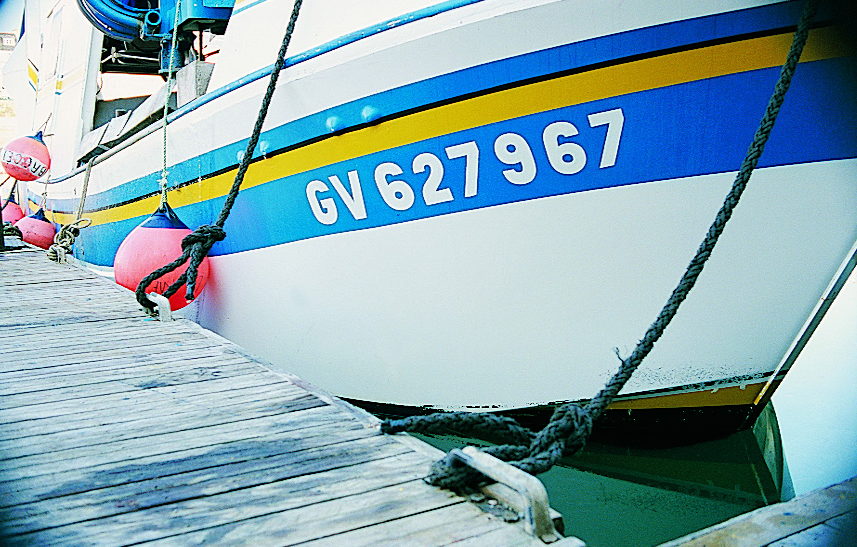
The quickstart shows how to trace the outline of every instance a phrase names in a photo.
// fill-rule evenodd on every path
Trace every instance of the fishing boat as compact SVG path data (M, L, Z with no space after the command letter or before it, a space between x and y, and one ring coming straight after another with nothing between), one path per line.
M504 412L537 417L559 403L589 399L599 390L650 325L687 266L734 180L785 61L804 3L791 1L547 0L305 0L261 133L225 231L210 253L210 280L200 296L181 313L285 370L378 413L407 414L436 409ZM73 243L77 261L109 276L122 240L159 207L162 194L189 228L214 222L245 152L293 7L287 0L59 0L42 11L26 6L24 32L7 66L5 79L28 132L42 131L53 158L49 175L24 186L22 199L61 227L82 215L92 220ZM855 264L857 228L857 101L853 49L836 25L842 19L832 6L822 5L759 166L697 284L654 349L614 401L604 420L620 427L718 434L751 425L799 353Z

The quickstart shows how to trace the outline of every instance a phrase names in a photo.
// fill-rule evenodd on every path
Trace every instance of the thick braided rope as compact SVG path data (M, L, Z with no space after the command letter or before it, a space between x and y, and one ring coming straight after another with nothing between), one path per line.
M14 225L9 222L3 222L3 236L14 236L22 239L23 235L21 231L18 227Z
M808 0L784 65L764 115L732 186L704 239L677 286L655 320L628 358L623 360L619 370L596 396L584 407L571 403L558 407L545 428L535 435L528 447L506 445L483 450L531 474L536 474L549 470L566 453L573 454L582 448L595 422L622 388L661 336L694 285L741 196L761 156L790 84L808 36L811 24L817 10L818 0ZM443 488L458 489L472 487L486 480L481 474L466 468L448 455L433 465L426 482ZM444 413L420 417L414 417L403 420L386 420L381 427L382 432L408 431L423 431L419 418L431 421L433 428L443 428ZM503 423L504 430L515 431L517 437L523 436L513 425ZM475 414L474 422L491 414Z
M79 218L69 224L63 225L54 237L53 244L46 250L46 255L49 260L59 263L61 260L61 256L71 255L73 247L76 237L80 235L81 229L88 227L91 223L91 219L87 218Z
M763 151L786 95L808 36L810 28L818 6L818 0L808 0L781 73L762 119L733 184L705 237L679 283L654 322L649 328L630 356L622 361L621 368L608 383L586 406L595 420L599 417L650 351L676 313L679 307L695 284L742 195Z
M60 262L60 257L71 253L76 237L80 235L80 230L91 224L91 219L87 218L82 218L90 179L93 166L96 158L93 157L87 162L85 171L81 194L75 220L68 224L62 226L55 235L53 243L49 248L46 253L47 258L55 262ZM46 202L47 182L42 197L42 203L41 207L44 208Z
M0 212L6 208L9 204L12 199L16 189L18 183L18 179L12 179L11 175L6 177L2 184L6 182L11 179L14 181L7 196L7 198L0 207Z
M405 431L421 433L440 433L455 432L463 434L474 434L483 439L516 444L529 444L536 437L530 430L520 425L512 418L489 413L453 412L449 413L437 413L424 416L414 416L398 420L388 420L383 423L382 428L384 433L395 433Z
M273 68L271 77L252 133L241 161L233 184L215 224L222 227L230 213L245 175L249 167L253 152L259 140L262 128L276 85L280 71L284 68L287 51L301 7L302 0L295 0L289 23L276 61Z
M154 306L146 296L145 290L151 282L176 269L190 260L187 270L162 294L169 299L181 286L186 284L186 300L193 300L198 267L215 243L224 239L226 235L223 227L231 211L252 158L253 152L256 148L280 72L284 68L287 49L292 37L303 0L295 0L291 16L266 89L254 127L240 162L239 167L229 193L214 225L202 225L182 240L183 253L179 258L161 268L157 269L140 281L135 292L136 300L146 309L153 310Z

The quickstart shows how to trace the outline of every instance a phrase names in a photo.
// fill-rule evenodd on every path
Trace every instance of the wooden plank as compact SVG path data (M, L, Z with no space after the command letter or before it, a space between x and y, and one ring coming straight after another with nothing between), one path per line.
M51 473L84 465L93 466L110 463L117 463L132 457L137 458L166 452L207 446L231 441L262 437L275 431L299 426L303 428L309 423L339 423L346 427L346 421L351 417L344 413L336 413L326 407L298 411L299 416L276 416L260 418L248 418L240 421L218 425L203 426L187 431L151 435L147 437L113 441L69 450L58 450L43 454L17 456L14 450L5 455L4 476L19 478L45 473Z
M187 360L199 358L223 356L234 356L235 354L221 347L212 345L202 345L198 347L183 347L181 352L147 354L140 357L114 357L102 360L71 363L18 371L0 372L0 378L4 384L8 383L17 386L24 381L37 382L62 381L77 378L83 375L90 375L107 372L112 373L141 366L167 365Z
M520 527L503 524L455 494L427 486L421 479L439 452L405 435L381 435L375 418L287 374L273 372L237 346L185 320L163 323L145 318L129 291L78 267L46 263L43 253L29 250L21 254L0 254L0 280L10 297L0 301L0 419L0 451L4 458L0 476L0 542L10 545L121 545L144 542L167 545L219 544L226 545L336 544L334 537L354 545L390 544L444 545L481 537L502 539L497 545L535 545Z
M194 332L181 323L170 329L168 324L139 317L127 317L120 320L86 322L73 325L19 325L5 328L0 337L0 348L6 352L16 351L29 352L29 357L39 357L41 353L57 348L63 348L73 344L79 340L108 341L112 339L129 339L140 338L152 340L162 336Z
M78 317L87 321L97 320L107 312L120 311L127 315L138 313L138 307L124 302L116 302L111 296L112 291L107 291L101 294L81 300L75 293L61 294L56 294L42 302L19 301L11 302L7 301L2 310L2 317L7 325L21 325L47 323L56 323L56 319L62 317Z
M172 324L133 317L112 321L100 321L77 324L72 329L67 325L16 326L5 328L0 335L0 348L4 353L17 350L28 352L27 358L37 358L54 352L52 350L64 348L78 339L91 340L95 342L110 340L140 338L156 339L163 336L193 331L181 323L172 328Z
M139 304L134 300L113 297L131 293L125 289L110 283L105 283L100 278L78 279L71 277L64 279L46 278L44 283L30 284L16 284L15 299L4 299L3 305L11 308L24 307L35 313L56 311L59 307L52 304L63 302L77 305L88 304L110 305L132 309L139 309ZM7 285L13 283L9 281Z
M481 537L506 525L503 521L480 511L462 511L458 505L445 507L417 515L389 521L327 537L300 543L304 547L374 547L380 545L413 546L437 546L453 544L474 537Z
M480 547L500 545L508 547L545 547L545 544L535 538L520 534L516 529L506 526L492 531L479 536L470 538L454 543L455 547ZM576 542L571 545L575 546L580 544Z
M77 458L71 461L63 461L55 465L43 465L37 468L24 468L6 470L3 475L4 482L15 483L14 490L19 493L29 489L55 491L57 483L104 472L109 474L113 468L124 465L143 466L165 462L175 466L177 459L182 461L187 454L192 454L202 462L209 456L228 459L234 450L249 444L253 446L266 440L275 443L288 441L297 450L321 444L337 442L355 435L369 435L365 427L331 419L322 412L304 417L300 424L272 432L244 431L239 428L233 430L231 435L225 435L202 442L198 440L181 446L164 446L141 453L125 454L125 458ZM338 436L329 440L317 438L333 433L338 425L340 429ZM239 455L243 460L248 455Z
M152 388L136 392L132 403L128 402L130 398L128 392L122 392L90 398L84 408L78 400L49 401L12 409L0 409L0 422L12 423L36 419L47 419L80 413L86 410L101 410L108 409L115 412L123 408L129 409L133 405L144 402L155 402L162 405L171 404L171 399L204 396L217 396L232 389L245 389L270 384L269 377L252 374L244 376L211 380L204 383L165 386Z
M123 328L116 330L103 328L110 323L98 322L88 324L97 327L75 327L72 331L67 328L48 333L44 327L36 328L14 339L4 330L3 342L7 342L1 346L4 352L9 354L9 362L19 358L25 361L56 349L69 349L78 348L85 344L97 344L133 340L146 340L150 342L166 336L172 340L189 340L195 338L196 333L182 328L170 329L152 327L156 322L124 322ZM131 324L134 329L128 329Z
M157 360L158 356L175 354L180 350L189 350L216 347L210 341L202 340L189 340L185 342L167 342L151 341L147 344L143 343L136 343L112 349L99 351L86 351L76 354L61 353L41 358L27 359L31 364L30 370L46 369L39 372L50 372L51 368L68 365L97 363L109 360L124 359L139 362L153 362ZM0 370L0 379L13 379L14 376L3 377L3 374L27 371L17 362L13 364L1 365L6 370Z
M149 420L158 420L184 414L199 412L228 412L237 413L246 405L250 408L265 404L270 405L299 396L306 396L307 392L287 382L282 382L222 392L216 395L202 394L193 397L178 409L165 404L169 399L159 399L155 401L137 402L133 403L133 412L118 413L115 406L102 409L90 409L90 405L75 408L81 411L63 416L51 416L5 424L0 433L0 441L22 440L32 437L72 431L76 434L87 434L82 429L90 428L92 423L102 427L134 423ZM124 398L122 408L128 408L127 397Z
M830 547L839 546L844 547L851 544L855 539L853 535L848 535L825 524L821 524L802 531L781 540L772 543L767 547L813 547L826 546Z
M39 312L35 304L42 302L49 304L60 299L84 296L86 300L91 300L95 296L114 295L117 288L103 283L98 279L76 279L72 274L63 279L58 279L54 276L45 276L42 283L24 284L17 283L16 298L13 300L7 299L2 302L2 306L25 306ZM114 304L128 305L128 302L114 302ZM6 282L11 283L11 279Z
M857 510L853 510L813 527L772 543L767 547L817 547L821 546L832 547L844 547L853 545L857 534Z
M102 424L119 423L137 420L144 413L153 417L169 415L176 402L172 395L163 393L166 388L153 388L129 402L130 398L127 393L98 397L82 406L76 401L49 402L0 412L0 417L6 424L2 432L2 438L17 438L23 436L36 435L73 428L78 424L91 420L99 420ZM187 406L208 409L243 401L255 402L287 395L296 390L305 393L289 382L263 383L255 374L230 379L235 385L234 390L222 388L228 385L221 380L216 392L189 393L181 399ZM30 432L25 435L17 434L26 430ZM122 408L132 412L121 413Z
M48 267L46 270L41 268L46 265L41 261L25 261L17 266L26 266L17 268L5 269L8 263L4 264L4 269L0 279L9 284L13 283L24 290L31 285L39 285L47 283L51 284L66 281L75 281L81 284L98 279L95 276L83 275L75 268L71 267Z
M820 525L837 517L857 511L857 476L839 484L807 493L789 501L768 506L734 518L720 524L664 544L660 547L709 547L718 546L743 547L765 547Z
M461 505L464 511L478 510L464 503L464 499L449 492L430 487L420 480L412 482L368 490L358 486L353 490L357 493L289 509L277 509L261 516L242 518L253 513L242 513L242 507L235 508L234 516L230 517L231 522L207 527L201 530L150 541L141 544L159 547L209 545L214 537L219 546L241 546L251 544L296 545L318 537L341 533L348 530L367 526L379 521L394 520L452 505ZM150 537L149 527L143 528L137 527L131 531L137 537ZM110 545L115 536L93 545ZM291 500L285 499L283 505L287 507ZM172 522L163 522L163 526L170 526ZM177 519L176 523L181 525L184 521ZM160 524L150 527L157 528ZM371 481L371 476L365 479Z
M0 308L0 326L41 325L51 325L84 322L132 317L139 314L139 306L135 300L126 298L130 292L92 274L80 274L98 282L90 284L73 279L41 284L21 285L18 279L14 278L15 290L14 298L3 298L3 304ZM72 275L80 273L80 269L74 268ZM13 281L7 280L3 286L10 286ZM52 290L57 284L57 291Z
M853 509L853 510L828 520L824 524L842 532L847 532L852 537L857 537L857 509Z
M306 407L310 405L321 406L325 403L312 395L297 389L291 389L287 392L270 392L262 397L233 400L224 400L222 404L212 399L201 405L176 405L163 410L165 400L139 408L135 405L133 411L123 415L107 412L92 414L75 415L73 420L56 420L49 422L42 421L33 426L28 422L17 422L17 428L3 435L13 437L0 439L0 446L9 449L21 450L29 446L50 445L57 447L66 439L84 436L102 437L101 430L115 432L116 437L124 436L138 429L149 431L194 423L202 425L219 420L227 421L243 414L245 409L248 417ZM75 439L75 443L91 442L91 439ZM154 411L145 411L146 406ZM16 430L26 434L15 434ZM65 427L57 426L64 423Z
M85 361L66 366L62 370L55 367L34 370L27 374L16 373L0 374L4 384L2 388L4 395L48 389L58 386L83 386L112 378L130 378L148 371L165 370L170 368L202 366L206 363L229 362L254 364L241 355L215 348L190 344L187 352L178 352L154 353L138 359L126 355L112 358L108 361L103 360Z
M376 436L378 432L358 427L338 428L335 422L310 427L248 439L233 439L221 443L195 448L91 466L82 466L58 472L51 472L24 480L8 482L7 499L0 499L0 507L10 507L104 489L113 489L126 485L162 478L170 479L164 486L181 488L185 479L190 486L207 479L226 486L231 477L253 472L265 472L266 480L286 462L275 459L280 455L301 465L301 453L309 454L308 459L315 459L327 447ZM305 464L290 472L306 474L311 471Z
M130 313L134 313L129 308L111 307L92 305L91 309L78 309L63 311L62 313L44 314L29 318L26 322L18 320L9 320L5 319L6 315L0 315L0 327L6 328L12 326L24 324L33 325L48 325L77 323L91 321L100 321L120 319L126 318Z
M199 366L186 370L163 374L153 373L148 376L130 379L128 381L110 382L89 385L85 391L80 390L76 386L55 388L45 391L23 393L3 396L3 405L5 409L36 404L49 399L54 401L71 400L80 400L107 394L124 393L164 386L206 381L214 379L257 373L255 365L236 357L235 361L225 362L221 361L217 366Z
M100 339L67 340L65 344L56 346L50 349L66 354L78 361L83 361L91 359L98 360L99 353L121 350L130 355L144 352L133 349L142 347L153 348L151 352L168 351L170 347L179 348L185 343L194 344L199 344L203 342L191 333L183 332L177 332L166 335L148 337L144 336L120 336L114 339ZM7 371L18 371L45 367L47 363L57 362L56 356L45 350L41 359L33 355L39 348L35 347L7 351L5 358L9 364L2 370Z
M33 357L53 349L75 347L84 342L99 343L122 340L142 339L151 341L163 336L192 338L196 333L180 326L170 329L158 321L133 320L119 322L93 322L74 326L73 330L66 326L24 326L17 329L4 329L0 347L4 352L25 357Z
M109 428L94 421L62 432L26 437L8 441L0 441L0 452L16 457L29 456L63 450L92 446L104 443L178 432L253 419L278 415L321 406L326 404L310 394L304 393L290 400L277 399L276 402L266 401L254 404L242 403L240 413L226 409L203 409L175 412L169 415L148 416L138 420L118 424L112 423Z
M75 388L83 395L92 385L115 382L123 382L128 383L135 379L185 371L209 366L213 369L230 368L251 364L245 358L236 355L228 356L221 354L212 354L181 358L177 354L174 359L170 359L159 362L150 362L126 363L118 368L114 361L113 366L85 368L78 372L60 374L52 373L14 378L0 386L0 397L44 392L67 388ZM253 366L251 371L256 372L257 368ZM52 394L48 392L47 398L51 398Z
M3 306L10 310L22 308L23 314L10 318L19 320L21 324L27 324L25 314L48 314L62 311L64 305L95 307L100 305L137 311L141 309L135 300L127 301L122 295L127 293L118 286L112 286L97 279L86 281L69 279L38 284L20 286L16 290L14 299L4 299Z
M212 468L188 471L166 477L161 476L104 489L93 489L80 493L57 497L0 510L7 535L27 533L46 527L43 516L50 515L50 528L146 510L159 512L166 508L173 509L182 501L181 509L187 517L202 512L211 515L212 507L254 504L262 505L269 497L291 497L294 501L303 490L317 489L321 483L339 484L354 478L356 465L372 464L373 476L385 485L391 480L402 482L420 477L426 461L422 456L408 451L402 445L376 436L297 451L286 451L217 468L218 474L212 473ZM139 513L125 518L140 518Z
M89 283L78 283L74 279L54 287L54 283L48 283L16 291L16 298L4 300L2 306L6 313L16 313L15 319L19 320L21 324L26 324L27 315L49 315L62 310L62 304L77 306L87 306L91 307L104 306L134 310L139 309L139 305L112 297L116 295L116 289L102 284L94 280Z
M130 329L147 329L153 331L164 332L190 330L185 322L175 322L165 323L141 314L111 321L86 323L74 326L75 334L80 333L125 333ZM23 340L44 338L49 339L53 338L59 340L70 332L67 325L58 324L56 325L35 326L29 325L15 325L7 327L0 338L0 347L8 341L15 343Z

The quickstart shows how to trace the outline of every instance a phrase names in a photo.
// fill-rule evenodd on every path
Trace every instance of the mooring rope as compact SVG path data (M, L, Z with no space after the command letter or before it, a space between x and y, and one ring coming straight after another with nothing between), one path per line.
M16 226L8 222L3 222L3 236L11 236L16 237L23 240L23 235L20 229Z
M214 225L202 225L182 240L182 255L174 261L154 271L140 281L135 292L136 299L145 309L152 311L155 307L146 296L145 290L153 281L174 270L189 261L187 269L162 295L167 298L175 294L182 285L187 285L186 300L193 300L198 267L215 243L224 239L226 234L223 228L238 195L242 182L251 162L252 156L258 142L279 75L285 64L286 54L302 4L302 0L295 0L290 19L260 107L254 127L240 162L234 181L219 215Z
M88 218L82 218L90 178L93 165L96 157L93 157L87 162L85 171L81 194L75 220L68 224L62 226L57 232L54 237L54 242L48 249L46 253L47 258L57 263L62 262L66 254L71 254L76 237L80 235L80 230L90 225L92 221ZM46 201L47 182L42 197L42 202L41 207L44 208Z
M573 454L582 448L593 426L659 339L694 285L741 196L762 153L783 102L805 44L818 4L818 0L808 0L787 57L766 110L730 191L709 230L678 284L655 320L627 359L621 359L620 369L584 408L574 402L558 407L545 428L535 434L509 418L487 413L440 413L397 420L384 420L380 431L387 433L406 431L426 433L454 431L465 434L490 430L493 436L501 438L506 444L489 447L483 450L531 474L546 472L566 453ZM433 465L431 473L426 479L428 483L445 488L456 489L471 487L487 479L478 472L465 467L449 454Z
M0 233L0 250L6 250L5 239L6 236L18 237L18 238L23 239L23 235L18 227L14 226L11 222L0 221ZM17 186L18 180L8 176L0 184L0 187L11 179L14 180L6 200L0 206L0 215L2 215L2 211L8 206L15 192Z
M0 207L0 214L4 210L10 202L14 195L18 183L18 179L12 179L11 175L7 177L0 185L1 186L7 182L11 179L14 180L9 193L6 200L2 204Z
M171 98L173 82L175 53L177 49L179 18L181 0L176 0L174 22L170 46L169 59L167 77L165 84L165 96L162 117L162 166L159 184L161 204L167 203L168 163L167 155L168 145L167 130L170 98Z

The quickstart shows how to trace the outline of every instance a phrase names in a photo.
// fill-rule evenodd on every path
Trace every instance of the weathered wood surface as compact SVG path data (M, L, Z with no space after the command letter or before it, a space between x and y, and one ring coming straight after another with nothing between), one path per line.
M289 375L273 372L236 346L186 320L163 323L144 317L130 292L80 267L50 263L41 252L30 250L0 254L0 545L151 545L289 545L336 546L401 545L544 545L514 525L484 513L462 497L428 486L421 479L440 452L409 437L380 435L377 419Z
M734 518L723 523L664 544L660 547L847 547L857 544L857 476L841 483L807 493L789 501L768 506Z

